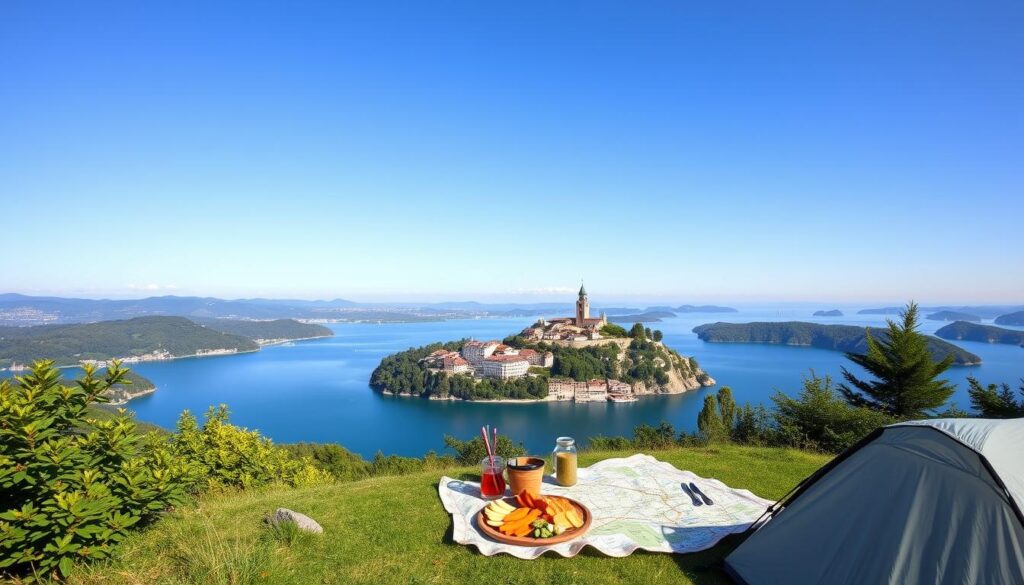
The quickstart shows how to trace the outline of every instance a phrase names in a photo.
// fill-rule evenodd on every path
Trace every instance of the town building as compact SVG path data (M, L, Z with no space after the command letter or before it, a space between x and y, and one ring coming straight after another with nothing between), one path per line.
M456 374L463 374L472 373L473 369L469 362L457 354L453 356L446 356L443 361L443 368L445 372Z
M493 355L501 343L494 341L479 341L471 340L464 344L462 350L462 357L470 363L475 366Z
M474 365L475 372L480 376L503 379L516 378L525 376L528 372L529 364L526 359L518 356L508 355L492 355Z
M595 340L601 338L600 329L608 324L607 317L603 314L598 318L591 317L589 298L585 287L581 285L576 304L575 316L569 317L560 317L547 320L541 318L538 322L522 331L521 335L528 339L536 341L576 341Z

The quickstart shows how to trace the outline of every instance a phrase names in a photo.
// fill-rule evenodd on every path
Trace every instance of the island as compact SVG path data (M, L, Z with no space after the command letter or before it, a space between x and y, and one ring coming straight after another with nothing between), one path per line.
M213 320L200 324L183 317L153 316L91 323L18 327L0 327L0 366L15 371L24 370L33 360L50 359L62 368L90 362L103 368L112 359L120 359L125 364L192 357L213 356L255 351L265 344L295 339L328 336L333 332L325 327L290 320L258 321Z
M678 313L730 313L737 312L737 309L730 307L710 305L702 305L698 306L690 305L680 305L674 311Z
M967 321L980 323L982 319L979 316L967 313L949 310L943 310L930 314L925 317L930 320L945 321Z
M819 310L814 312L812 316L819 317L843 317L843 312L837 309L832 310Z
M131 371L126 378L130 383L128 384L116 384L105 391L104 395L108 400L107 404L111 406L118 406L123 405L136 398L150 394L156 391L156 388L152 381L133 371Z
M844 325L826 325L804 322L755 322L742 324L718 322L696 326L693 330L702 341L717 343L756 343L804 346L861 354L867 351L866 333L868 330L875 339L887 339L887 330ZM932 336L927 336L930 350L935 359L944 359L948 354L954 357L954 365L963 366L979 365L982 361L980 357L957 346Z
M669 311L650 310L640 313L621 315L615 315L607 318L609 321L617 323L638 323L659 322L665 318L672 318L677 317L675 313Z
M1020 326L1024 326L1024 311L1019 311L1017 312L1001 315L994 319L994 323L999 325Z
M466 339L414 348L385 357L371 375L370 388L388 395L411 396L437 400L520 401L633 402L641 395L679 393L716 383L699 366L694 358L683 356L661 343L661 331L652 331L638 322L629 330L608 321L606 316L590 317L587 291L581 286L574 316L539 320L523 330L500 341Z
M1016 345L1024 347L1024 331L1011 330L993 326L977 324L964 321L958 321L940 328L936 331L935 335L944 339L950 339Z

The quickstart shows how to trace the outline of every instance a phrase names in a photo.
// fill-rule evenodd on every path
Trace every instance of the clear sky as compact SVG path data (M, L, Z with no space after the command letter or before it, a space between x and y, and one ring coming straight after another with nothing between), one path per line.
M743 300L1024 302L1024 2L579 2L269 3L247 2L3 2L0 6L0 283L1 291L123 297L170 293L224 296L343 297L359 300L562 299L585 277L588 289L606 298L667 298L681 302Z

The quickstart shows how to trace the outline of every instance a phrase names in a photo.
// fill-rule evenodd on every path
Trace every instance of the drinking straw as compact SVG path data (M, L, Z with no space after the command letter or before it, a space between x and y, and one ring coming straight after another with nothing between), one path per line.
M489 441L487 432L486 427L481 427L481 431L485 445L488 455L490 466L493 470L494 466L493 455Z
M493 428L493 437L492 446L495 456L497 451L498 443L498 432L497 428Z

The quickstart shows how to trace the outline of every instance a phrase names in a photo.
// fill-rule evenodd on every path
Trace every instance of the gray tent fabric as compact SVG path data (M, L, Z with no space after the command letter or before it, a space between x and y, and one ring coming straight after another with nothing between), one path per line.
M737 581L751 585L771 584L918 583L981 584L1024 583L1024 525L1019 508L1024 450L1024 418L1004 421L957 419L940 419L895 425L882 429L838 459L836 463L795 493L776 516L763 525L725 559L726 569Z

